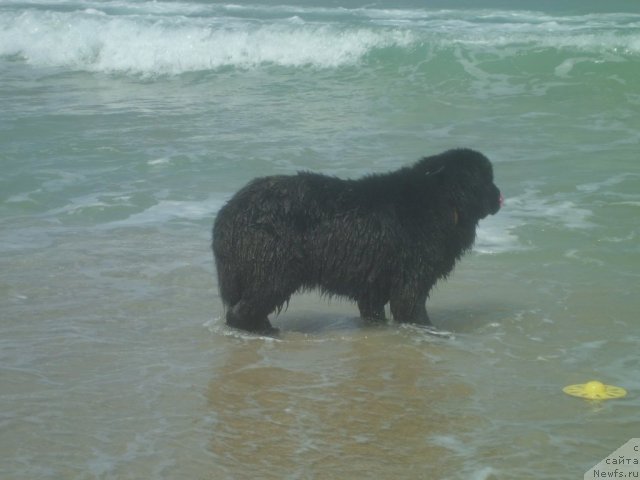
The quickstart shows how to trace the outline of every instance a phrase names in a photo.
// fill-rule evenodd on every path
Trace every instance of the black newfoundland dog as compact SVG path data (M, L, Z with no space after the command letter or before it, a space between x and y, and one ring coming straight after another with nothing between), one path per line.
M236 193L218 213L213 230L213 249L217 270L220 294L226 309L226 321L229 326L257 333L274 333L267 315L282 308L296 291L318 288L325 294L344 296L356 301L362 318L380 321L385 319L385 305L389 302L394 321L430 325L425 303L433 285L452 271L455 263L474 243L478 221L497 212L502 204L502 194L493 182L493 171L490 161L480 153L467 149L456 149L422 159L413 165L392 172L348 180L307 172L289 176L273 176L255 179Z

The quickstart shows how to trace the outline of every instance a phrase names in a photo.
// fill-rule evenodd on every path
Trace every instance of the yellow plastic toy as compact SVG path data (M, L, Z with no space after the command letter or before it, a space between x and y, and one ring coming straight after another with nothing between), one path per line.
M592 400L606 400L610 399L621 398L627 395L627 391L621 387L606 385L598 381L590 381L584 384L569 385L563 388L564 392L569 395Z

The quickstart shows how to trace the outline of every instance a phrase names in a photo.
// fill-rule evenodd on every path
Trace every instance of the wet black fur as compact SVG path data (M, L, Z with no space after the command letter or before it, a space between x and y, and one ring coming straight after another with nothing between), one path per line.
M307 172L289 176L273 176L255 179L236 193L218 213L213 230L213 250L217 269L220 294L226 308L228 325L254 332L273 331L267 315L281 309L295 291L318 288L325 294L344 296L356 301L362 318L384 320L384 306L389 302L394 321L430 324L425 303L433 285L452 271L455 262L474 244L477 222L500 209L500 192L493 182L493 172L489 160L480 153L466 149L457 149L422 159L413 165L392 172L348 180Z

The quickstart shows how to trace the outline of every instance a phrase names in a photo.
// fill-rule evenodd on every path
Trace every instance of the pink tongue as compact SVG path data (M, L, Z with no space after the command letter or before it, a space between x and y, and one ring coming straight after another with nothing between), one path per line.
M503 193L500 193L499 202L500 207L502 207L504 203L504 198L502 194Z

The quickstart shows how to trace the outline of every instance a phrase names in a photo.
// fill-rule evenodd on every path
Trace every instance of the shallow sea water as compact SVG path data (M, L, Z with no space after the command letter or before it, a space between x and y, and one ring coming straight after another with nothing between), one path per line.
M274 478L314 479L378 477L487 480L530 478L574 479L640 431L640 337L638 325L640 270L640 173L637 162L640 137L640 9L626 2L516 3L389 3L235 4L188 1L11 1L0 4L0 477L4 479ZM283 331L278 339L247 335L225 328L210 248L210 230L217 211L238 188L255 176L310 170L345 177L388 171L456 145L476 148L491 158L506 204L499 214L481 222L475 248L432 293L427 308L443 336L412 326L363 324L354 304L309 293L298 295L273 323ZM595 404L563 395L562 386L594 379L621 386L630 392L625 399Z

